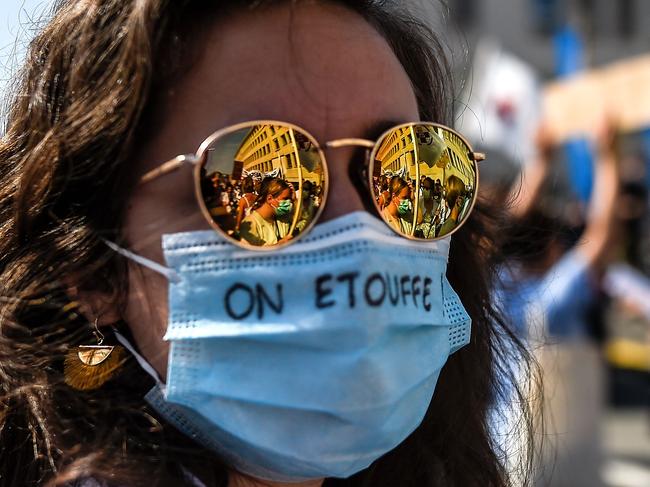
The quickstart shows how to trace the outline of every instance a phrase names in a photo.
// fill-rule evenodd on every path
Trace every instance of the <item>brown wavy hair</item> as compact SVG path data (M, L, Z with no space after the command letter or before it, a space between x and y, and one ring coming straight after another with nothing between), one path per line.
M401 191L406 187L408 187L408 183L402 178L398 176L393 176L390 180L389 186L389 190L391 198L398 196Z
M25 65L16 78L0 147L0 480L1 486L72 485L85 478L95 478L109 485L191 485L186 472L192 472L210 485L227 486L228 472L220 460L162 422L142 399L151 382L131 358L120 375L95 391L81 392L70 389L63 381L62 366L65 353L89 339L91 328L68 297L71 279L80 289L110 292L118 306L125 304L126 264L102 243L100 236L119 241L126 201L133 188L133 150L157 130L153 110L161 90L173 84L190 65L206 26L234 10L266 8L283 0L230 0L226 2L193 0L58 0L52 18L31 43ZM509 405L519 412L520 445L529 446L535 416L529 393L516 379L512 364L516 364L522 377L535 377L530 358L495 310L489 293L494 274L490 228L495 228L493 215L480 203L471 218L453 237L448 276L473 319L471 343L451 357L442 372L425 420L407 440L363 471L346 480L326 479L326 486L507 486L510 482L506 466L508 460L489 432L494 413ZM397 3L356 0L328 0L358 12L386 38L411 79L423 119L444 123L451 122L451 78L443 47L429 30L412 18ZM531 472L532 454L519 455L519 477L525 481Z
M253 206L254 209L260 208L266 202L268 195L276 197L285 190L290 188L290 184L283 179L275 177L266 177L261 183L260 189Z

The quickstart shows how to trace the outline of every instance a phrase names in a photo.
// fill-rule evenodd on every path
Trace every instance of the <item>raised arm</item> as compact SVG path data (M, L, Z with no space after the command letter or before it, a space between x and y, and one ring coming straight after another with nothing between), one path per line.
M593 270L598 271L603 270L607 263L608 251L615 232L615 214L618 201L620 181L619 167L617 155L617 139L613 130L609 127L599 134L596 141L597 149L595 160L595 179L592 194L587 211L585 230L577 250L583 255Z
M547 130L544 125L540 125L536 137L537 155L525 164L522 170L520 185L514 184L510 198L511 203L510 212L511 216L515 218L523 218L530 212L538 198L540 192L544 182L548 174L553 146Z

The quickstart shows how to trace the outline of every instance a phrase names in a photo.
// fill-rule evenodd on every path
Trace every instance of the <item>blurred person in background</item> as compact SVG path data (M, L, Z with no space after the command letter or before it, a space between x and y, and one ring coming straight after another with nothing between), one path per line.
M619 202L619 173L614 132L611 127L601 129L595 139L595 180L590 201L585 213L582 229L575 227L575 215L569 215L571 205L564 204L565 212L548 215L548 208L561 208L543 191L552 167L553 144L542 125L538 135L538 157L524 166L520 185L515 183L511 199L510 218L504 231L502 249L506 259L502 265L497 300L509 318L515 332L525 338L541 363L545 378L546 424L547 434L542 445L544 460L536 481L539 486L602 486L600 474L602 455L600 448L599 427L605 400L603 366L599 344L592 341L595 309L600 299L600 280L610 260L617 228L615 215Z
M582 228L575 228L576 215L558 214L550 217L548 208L559 208L548 195L542 194L551 167L553 146L545 137L542 127L538 140L540 156L526 165L521 178L521 185L515 185L512 197L510 230L505 233L503 244L504 255L512 258L503 265L504 290L513 282L515 289L512 294L508 294L506 308L511 311L515 327L526 336L539 337L544 341L544 336L583 336L588 330L585 320L585 312L593 300L598 281L612 257L611 252L616 230L616 212L619 202L619 172L615 149L615 138L612 132L604 130L595 138L595 181L590 202L585 214ZM544 310L543 322L536 322L542 329L531 328L529 304L540 299L545 299L538 311ZM508 299L518 300L516 304ZM565 204L565 209L573 207Z

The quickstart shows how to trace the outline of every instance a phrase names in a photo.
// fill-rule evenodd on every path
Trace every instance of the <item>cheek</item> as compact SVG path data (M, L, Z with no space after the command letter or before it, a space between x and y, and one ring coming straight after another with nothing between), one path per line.
M129 326L139 350L164 380L166 376L167 360L170 345L162 339L166 331L168 315L167 309L168 295L168 281L162 276L134 263L129 265L129 290L127 304L124 317Z
M192 172L182 170L153 181L136 189L129 202L124 228L124 236L131 249L140 254L157 262L162 262L161 238L163 234L211 228L201 213L196 197Z
M191 171L180 171L175 174L163 177L137 189L130 200L124 228L124 237L128 245L134 252L158 263L164 263L161 241L163 234L205 229L210 228L199 209L195 196L193 179ZM168 282L165 277L138 264L129 262L129 290L124 318L129 326L139 350L164 380L166 376L167 360L169 345L162 340L167 327L168 293Z

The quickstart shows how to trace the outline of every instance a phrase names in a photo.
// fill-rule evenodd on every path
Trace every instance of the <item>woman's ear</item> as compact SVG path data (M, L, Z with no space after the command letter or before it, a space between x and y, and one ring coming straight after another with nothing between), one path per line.
M77 285L68 284L66 287L66 294L71 301L78 303L78 310L88 322L92 323L97 322L97 326L109 326L121 320L122 318L115 303L115 296L99 291L83 291Z

